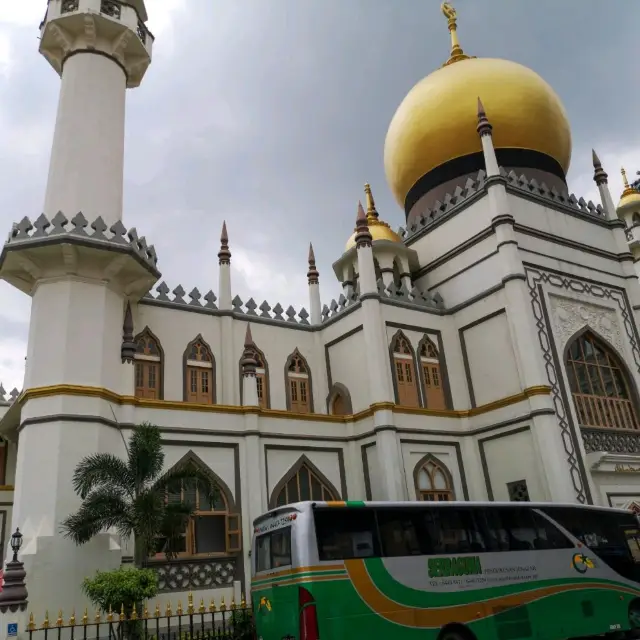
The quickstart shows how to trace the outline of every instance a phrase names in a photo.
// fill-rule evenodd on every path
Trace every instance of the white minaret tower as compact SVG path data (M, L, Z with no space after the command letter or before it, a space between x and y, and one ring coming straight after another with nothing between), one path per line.
M102 533L80 547L61 535L61 523L81 505L71 480L77 463L87 455L102 452L125 456L124 443L113 416L120 422L128 421L116 396L132 394L135 327L131 307L159 278L155 250L133 229L127 233L122 221L125 102L126 88L138 86L151 60L152 37L145 25L147 17L143 0L50 0L41 29L40 50L62 79L43 214L23 212L24 218L12 230L0 254L0 277L32 297L23 400L15 405L13 420L6 421L8 438L19 441L11 529L19 527L25 538L21 554L27 573L30 609L39 615L49 607L80 611L88 604L81 591L82 580L96 571L119 567L122 558L121 541L115 533Z

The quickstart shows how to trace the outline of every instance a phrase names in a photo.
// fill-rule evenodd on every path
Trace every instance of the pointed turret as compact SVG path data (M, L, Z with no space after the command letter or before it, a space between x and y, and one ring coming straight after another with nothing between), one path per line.
M499 167L492 137L492 126L489 121L480 97L477 98L477 131L480 136L484 158L487 177L498 176L500 175Z
M308 284L310 285L314 284L317 285L319 284L319 273L316 267L315 257L312 244L310 243L309 247L308 260L308 270L307 274L308 280Z
M231 280L230 263L231 253L229 249L229 242L226 224L226 221L223 222L220 240L221 246L218 254L219 262L219 308L222 310L228 310L232 309Z
M127 300L125 311L123 325L123 333L121 349L121 355L122 363L133 363L134 358L136 351L136 345L134 341L133 331L134 327L130 302Z
M603 168L600 160L595 150L592 148L592 159L594 170L594 174L593 178L598 188L602 206L606 213L608 219L612 220L617 218L615 207L613 201L608 184L608 176Z
M316 263L315 256L312 244L310 242L308 257L308 270L307 274L309 290L310 312L311 325L317 325L321 324L322 320L321 302L319 286L319 273L316 267Z
M602 166L601 162L595 150L592 148L592 159L594 170L594 180L597 186L600 186L602 183L607 184L608 182L608 175L604 170Z
M243 356L241 361L242 371L244 376L250 375L255 377L257 362L254 355L253 348L253 341L249 322L247 325L244 344Z
M369 230L367 216L361 202L359 200L358 205L356 223L356 234L355 236L356 246L359 250L362 247L371 247L372 236Z

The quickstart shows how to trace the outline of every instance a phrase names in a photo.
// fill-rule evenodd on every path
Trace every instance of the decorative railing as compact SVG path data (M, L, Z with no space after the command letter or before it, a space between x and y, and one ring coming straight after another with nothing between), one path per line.
M403 282L398 285L392 281L386 288L381 278L377 281L378 293L383 300L387 299L396 302L414 305L418 307L428 308L440 310L444 310L444 301L442 297L439 293L424 292L419 290L414 286L410 291Z
M1 382L0 384L0 405L12 404L16 401L20 394L20 390L19 392L16 387L9 393L9 397L7 397L7 393Z
M61 7L61 14L73 12L79 10L79 0L63 0Z
M583 426L588 427L622 429L630 430L638 429L638 425L633 407L629 400L624 399L573 393L579 423Z
M236 558L222 558L220 559L176 560L150 563L148 567L156 572L158 579L158 587L160 593L232 587L236 573Z
M101 0L100 12L112 18L121 19L122 6L119 1L113 0Z
M580 429L586 453L602 452L613 453L640 454L640 433L627 431L623 431L612 429L599 429L584 427Z
M77 616L73 613L66 619L61 610L56 617L50 617L47 611L42 623L36 623L34 616L30 615L26 636L31 640L58 640L62 638L81 638L85 640L97 640L107 638L135 638L139 640L252 640L254 636L253 615L243 596L239 606L233 599L229 607L222 601L218 607L213 598L207 607L202 598L199 605L194 605L193 595L189 594L186 609L179 601L175 611L169 602L162 610L157 602L154 609L147 602L140 609L133 608L128 611L123 604L119 611L97 612L91 616L86 608L82 616Z

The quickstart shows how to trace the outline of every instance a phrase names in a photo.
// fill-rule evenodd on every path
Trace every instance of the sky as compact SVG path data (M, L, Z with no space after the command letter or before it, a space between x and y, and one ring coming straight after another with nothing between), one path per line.
M308 244L313 241L324 304L341 292L330 265L340 256L353 227L363 184L370 181L381 217L397 229L404 219L385 182L382 150L388 124L409 89L448 58L448 31L436 0L147 0L150 28L156 37L153 62L141 87L128 93L126 141L124 222L156 245L160 269L169 287L217 291L219 237L223 219L227 221L231 249L233 293L243 298L309 308L306 277ZM573 156L568 185L574 194L597 201L597 191L592 181L591 148L596 148L607 171L615 200L621 191L620 165L633 177L640 168L639 84L635 79L635 57L640 21L639 0L616 0L616 10L597 0L455 0L463 49L470 55L508 58L532 68L552 85L565 105L572 126ZM34 219L42 210L60 79L38 52L38 25L46 10L45 0L1 1L0 6L0 233L8 233L12 223L26 215ZM6 390L22 387L31 298L0 281L0 378Z

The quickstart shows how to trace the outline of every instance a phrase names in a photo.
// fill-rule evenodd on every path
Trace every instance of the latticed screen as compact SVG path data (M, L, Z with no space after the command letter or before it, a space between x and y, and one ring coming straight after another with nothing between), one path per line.
M616 356L591 334L584 334L574 341L569 350L567 358L567 373L578 417L579 423L584 426L616 428L621 429L638 429L638 422L635 408L630 397L628 383Z

